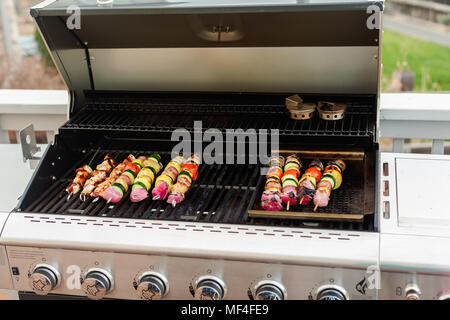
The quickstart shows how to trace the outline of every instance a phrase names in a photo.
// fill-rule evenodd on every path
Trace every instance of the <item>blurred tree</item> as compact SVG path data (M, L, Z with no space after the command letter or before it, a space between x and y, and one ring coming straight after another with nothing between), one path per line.
M45 43L39 31L40 30L35 29L34 34L35 39L38 45L39 53L40 51L41 60L45 67L48 67L55 68L55 66L49 52Z
M4 81L3 86L8 87L10 79L17 73L21 63L21 53L19 45L19 35L17 23L17 17L13 0L0 0L0 15L2 23L3 38L6 51L7 60L8 66L8 73Z
M445 14L447 15L439 15L437 19L438 19L438 22L446 25L450 26L450 14Z

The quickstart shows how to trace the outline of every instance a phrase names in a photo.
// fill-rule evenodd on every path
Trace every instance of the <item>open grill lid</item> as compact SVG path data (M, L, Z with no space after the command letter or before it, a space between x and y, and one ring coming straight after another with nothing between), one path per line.
M383 1L351 0L269 1L190 1L186 2L164 1L115 0L109 7L99 6L95 0L48 0L31 9L31 14L35 18L57 66L72 93L71 114L85 102L85 90L180 91L221 92L265 92L331 94L377 94L379 89L379 59L380 29L367 27L379 18ZM376 20L372 15L374 11L378 11Z

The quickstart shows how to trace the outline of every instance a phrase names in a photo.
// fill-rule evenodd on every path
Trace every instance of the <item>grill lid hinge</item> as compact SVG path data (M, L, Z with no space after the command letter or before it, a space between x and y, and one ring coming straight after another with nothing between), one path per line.
M39 146L37 146L35 133L33 124L31 124L19 132L19 133L23 156L23 161L25 162L30 159L30 169L34 169L41 158L34 155L41 150Z

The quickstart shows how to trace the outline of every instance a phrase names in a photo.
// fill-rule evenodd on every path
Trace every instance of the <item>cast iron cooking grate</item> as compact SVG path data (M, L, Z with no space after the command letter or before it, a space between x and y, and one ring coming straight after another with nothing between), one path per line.
M174 208L163 201L155 201L148 199L138 203L132 203L127 195L122 201L112 206L102 199L95 203L90 198L83 203L76 194L68 202L65 189L74 177L75 169L88 162L97 150L91 150L85 153L85 157L79 161L26 208L22 208L22 212L109 217L160 220L208 222L238 224L320 228L373 231L373 222L370 218L359 222L331 221L312 221L252 218L248 217L248 209L259 195L259 187L265 178L260 175L260 164L224 164L200 165L198 178L186 195L186 200L181 203ZM342 203L348 203L362 196L362 189L351 185L353 180L347 176L347 184L341 189L350 188L339 196L337 192L330 205L338 206ZM109 153L120 162L130 153L135 155L150 154L151 152L103 150L97 154L93 161L94 165L100 162L105 154ZM160 152L164 166L169 162L170 152ZM343 206L341 210L351 211L352 208Z
M202 121L203 131L209 128L215 128L220 130L231 129L279 129L280 135L373 137L375 126L375 120L376 108L369 98L332 97L330 101L339 101L347 103L347 110L344 119L336 121L328 121L320 119L317 114L312 119L299 121L291 119L284 104L285 96L275 95L230 95L213 95L206 98L170 95L170 99L159 95L147 97L123 96L116 97L104 96L88 99L86 106L63 125L62 129L100 130L169 133L178 128L186 128L189 132L193 131L194 121ZM330 97L312 96L303 96L306 101L312 101L316 102Z

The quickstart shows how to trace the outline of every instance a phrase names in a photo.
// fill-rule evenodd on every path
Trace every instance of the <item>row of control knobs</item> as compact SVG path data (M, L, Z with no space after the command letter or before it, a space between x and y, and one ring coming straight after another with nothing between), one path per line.
M88 298L95 299L101 299L114 289L114 285L113 277L108 271L100 269L91 269L86 274L82 282L82 288ZM61 279L60 275L57 269L49 265L39 265L34 268L32 273L29 277L29 284L31 289L37 294L44 295L55 289L59 286ZM168 281L162 274L153 273L143 273L135 287L138 295L141 299L150 300L159 299L167 294L169 287ZM201 300L219 300L224 297L226 288L224 283L220 279L213 277L206 276L199 278L193 289L194 298ZM256 300L282 300L286 298L286 292L284 288L281 284L275 282L265 283L258 284L255 289L253 295ZM316 299L321 300L343 300L347 299L342 288L332 287L334 288L325 288L317 293Z
M114 284L112 275L108 271L99 269L92 269L86 274L82 283L82 289L88 298L95 299L101 299L113 290ZM37 265L29 277L29 284L31 289L37 294L44 295L55 289L59 286L61 280L60 275L57 269L48 265ZM168 293L168 283L164 276L154 273L149 273L141 276L136 287L137 294L142 299L149 300L160 299ZM196 299L201 300L219 300L223 298L225 294L225 285L220 279L212 277L204 277L196 283L193 294ZM255 299L262 300L282 300L286 298L282 285L274 283L265 283L258 286L255 290L254 295ZM325 299L344 300L345 296L337 289L328 289L318 293L317 299L321 300Z

